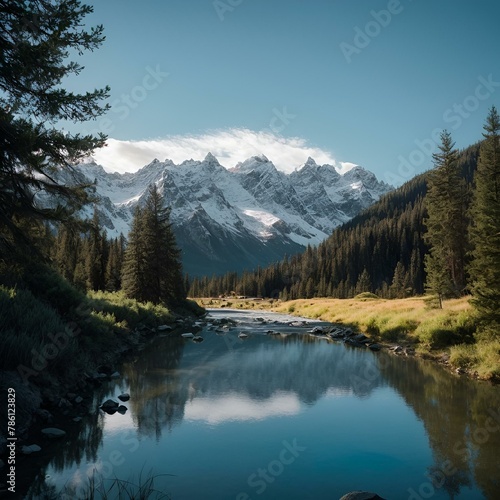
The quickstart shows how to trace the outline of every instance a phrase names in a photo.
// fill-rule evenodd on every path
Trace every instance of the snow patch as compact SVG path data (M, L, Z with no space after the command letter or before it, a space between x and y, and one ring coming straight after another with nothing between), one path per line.
M280 219L272 214L264 211L255 210L251 210L247 209L248 210L243 210L243 213L257 220L266 226L271 226L275 223L279 221Z

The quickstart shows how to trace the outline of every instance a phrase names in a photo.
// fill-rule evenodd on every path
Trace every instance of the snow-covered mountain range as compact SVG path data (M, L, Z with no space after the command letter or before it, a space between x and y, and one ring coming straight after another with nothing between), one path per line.
M171 219L182 254L185 271L193 275L208 275L232 270L240 271L279 260L286 254L290 255L304 250L304 246L317 244L326 238L335 227L345 222L393 188L377 179L373 174L358 165L341 176L332 165L319 165L311 158L300 168L289 174L277 170L273 163L264 156L254 156L230 169L224 168L210 152L203 161L188 160L178 165L169 160L161 162L156 159L136 172L122 174L106 172L103 167L93 162L81 163L76 170L76 181L95 181L101 221L110 237L128 233L134 206L142 201L150 184L156 183L164 195L165 203L171 207ZM91 208L87 206L86 215L90 216Z

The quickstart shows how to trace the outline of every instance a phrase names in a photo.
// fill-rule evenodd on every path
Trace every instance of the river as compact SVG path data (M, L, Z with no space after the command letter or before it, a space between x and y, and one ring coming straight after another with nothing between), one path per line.
M93 410L67 434L67 440L52 444L49 457L38 458L41 467L30 489L31 498L42 498L43 494L76 499L83 494L91 476L109 486L114 478L137 483L139 474L155 476L154 487L174 500L335 499L352 490L372 490L387 499L500 499L500 388L456 376L431 362L348 346L309 335L305 332L322 322L289 325L298 318L274 313L211 309L200 334L205 340L199 344L188 338L159 337L122 364L120 379L107 381L95 391ZM108 398L116 399L122 392L131 394L124 413L106 414L96 407Z

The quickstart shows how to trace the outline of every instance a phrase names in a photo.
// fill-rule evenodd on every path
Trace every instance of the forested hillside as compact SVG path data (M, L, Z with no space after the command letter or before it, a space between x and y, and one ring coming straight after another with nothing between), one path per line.
M424 292L425 275L424 258L428 251L428 247L423 237L425 230L427 183L431 170L414 178L396 190L384 196L376 203L334 231L332 235L316 248L309 247L304 253L286 258L282 261L266 268L246 272L241 275L235 273L192 280L190 296L216 296L226 294L265 296L286 299L322 297L348 298L362 292L373 292L385 298L403 297ZM458 163L466 184L467 196L466 204L470 203L471 184L477 164L480 144L477 143L460 152Z

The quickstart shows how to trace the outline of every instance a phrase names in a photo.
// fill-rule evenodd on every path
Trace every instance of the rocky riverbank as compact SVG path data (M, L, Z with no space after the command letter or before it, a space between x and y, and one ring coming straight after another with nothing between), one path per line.
M3 391L11 393L15 415L8 423L16 439L15 448L8 449L7 434L0 434L0 470L4 471L9 464L9 459L13 459L18 463L22 462L22 470L29 470L29 458L38 456L68 433L74 432L85 415L99 411L100 403L95 404L94 397L95 390L106 381L120 377L119 366L129 355L133 355L142 349L157 336L181 336L183 332L198 330L198 316L188 316L172 315L171 322L152 328L140 325L118 341L110 350L103 351L95 363L86 367L86 371L70 379L61 377L49 370L38 372L36 377L24 378L22 371L0 371L0 386ZM0 483L0 492L6 492L8 486L3 479ZM18 484L24 483L26 478L18 476ZM2 420L2 430L7 428L7 423ZM22 474L21 468L17 467L17 474Z

